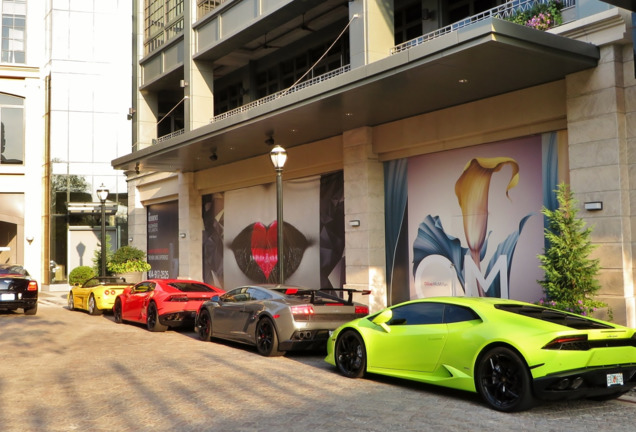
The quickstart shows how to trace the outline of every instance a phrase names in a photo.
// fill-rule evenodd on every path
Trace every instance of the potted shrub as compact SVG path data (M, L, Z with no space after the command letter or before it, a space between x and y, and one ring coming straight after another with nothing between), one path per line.
M146 260L146 253L143 251L133 246L121 246L112 256L107 263L107 270L119 276L125 278L126 281L136 283L142 281L142 273L151 269L150 265Z

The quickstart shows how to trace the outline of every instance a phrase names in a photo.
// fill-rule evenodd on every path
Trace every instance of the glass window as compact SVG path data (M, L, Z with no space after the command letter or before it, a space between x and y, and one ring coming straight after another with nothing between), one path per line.
M250 298L250 300L262 300L271 299L273 296L269 293L263 290L256 288L252 287L247 290L247 292Z
M444 313L444 322L448 324L453 323L475 320L480 319L478 315L472 310L468 308L455 305L446 305Z
M24 120L23 99L18 97L4 94L0 94L0 141L1 145L0 154L0 164L24 164Z
M441 303L436 303L420 302L418 303L412 303L392 309L393 316L387 325L411 325L434 324L439 324L443 323L444 311L445 304Z
M1 54L0 61L4 63L26 63L25 49L26 29L26 0L2 0L2 31Z

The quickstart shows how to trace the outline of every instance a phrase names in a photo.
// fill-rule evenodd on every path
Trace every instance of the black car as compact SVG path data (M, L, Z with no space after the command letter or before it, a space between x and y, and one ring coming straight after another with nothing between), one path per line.
M31 277L26 269L20 265L6 264L0 264L0 310L8 310L13 311L20 308L23 309L26 315L34 315L37 313L38 291L38 283Z

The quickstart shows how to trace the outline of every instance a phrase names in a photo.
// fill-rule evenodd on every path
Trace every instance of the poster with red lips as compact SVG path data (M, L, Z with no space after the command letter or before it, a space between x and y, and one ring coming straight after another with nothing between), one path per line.
M274 184L269 184L203 196L203 216L205 229L203 233L203 253L204 281L229 289L235 286L250 283L277 283L279 279L277 263L279 259L284 259L285 283L316 287L341 287L344 283L344 201L342 172L328 175L284 182L283 191L284 215L282 256L279 256L276 213L276 192Z

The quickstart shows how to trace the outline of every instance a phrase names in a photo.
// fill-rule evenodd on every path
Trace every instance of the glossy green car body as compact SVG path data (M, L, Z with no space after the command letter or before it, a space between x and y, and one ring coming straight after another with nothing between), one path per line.
M360 377L366 372L412 380L479 393L491 407L503 411L517 411L530 408L536 398L548 400L585 397L603 399L618 397L636 385L636 330L610 323L517 301L495 298L439 297L410 301L393 306L373 315L352 321L338 328L329 339L326 361L335 366L347 377Z

